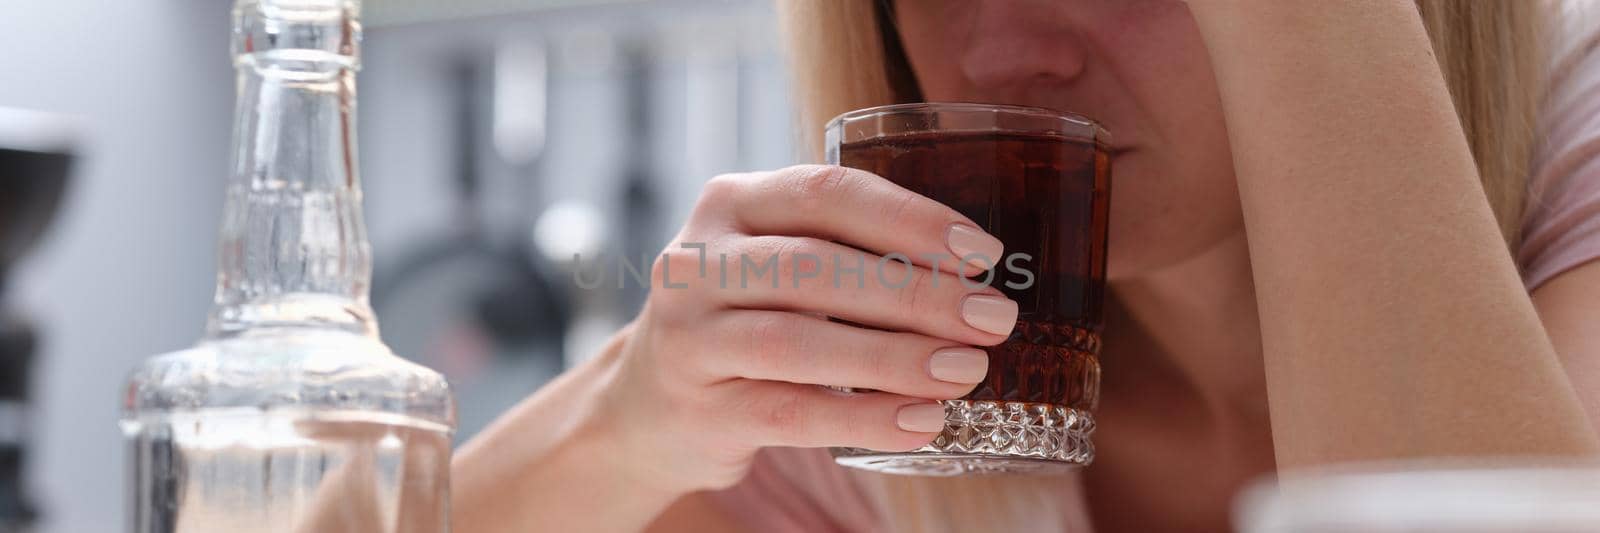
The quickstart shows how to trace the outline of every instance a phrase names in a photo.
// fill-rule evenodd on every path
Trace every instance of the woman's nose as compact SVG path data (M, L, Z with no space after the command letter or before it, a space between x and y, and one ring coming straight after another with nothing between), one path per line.
M976 89L1002 89L1028 83L1070 81L1081 73L1085 65L1086 52L1080 37L1068 15L1071 3L1052 0L973 0L973 32L959 60L963 74Z

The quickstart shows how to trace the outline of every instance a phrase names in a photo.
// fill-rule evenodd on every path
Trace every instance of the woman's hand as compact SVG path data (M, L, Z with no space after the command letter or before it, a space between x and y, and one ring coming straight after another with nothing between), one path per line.
M842 446L906 451L928 443L943 426L943 409L935 400L962 397L987 374L987 354L971 346L1000 344L1014 327L1018 307L997 291L951 273L978 274L982 270L954 259L979 254L985 266L1000 261L1001 244L951 209L866 172L830 166L801 166L775 171L723 176L710 181L687 223L654 266L651 293L639 317L611 340L598 356L543 387L461 448L453 464L454 526L463 531L522 531L534 524L551 531L638 531L687 492L730 486L743 476L758 449L765 446ZM702 505L691 520L699 525L717 522ZM574 512L603 499L608 502L605 513ZM843 393L821 385L867 389L880 392ZM879 260L886 255L915 263Z
M619 351L598 414L626 452L662 482L682 491L729 486L740 479L760 446L844 446L906 451L926 444L943 426L943 408L933 400L961 397L986 375L987 356L973 345L997 345L1013 329L1018 307L995 290L953 275L959 257L982 253L985 267L999 260L1002 245L954 210L863 171L830 166L799 166L776 171L721 176L708 183L688 223L655 263L650 297ZM850 387L883 392L843 393L819 385ZM916 266L880 259L889 253L909 257ZM825 315L865 326L829 321ZM965 273L982 272L967 264Z

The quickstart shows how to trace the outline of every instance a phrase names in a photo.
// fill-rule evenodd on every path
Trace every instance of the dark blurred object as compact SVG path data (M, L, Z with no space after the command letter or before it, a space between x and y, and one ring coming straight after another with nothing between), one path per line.
M10 267L37 241L57 209L63 194L72 157L69 153L38 151L10 147L0 143L0 268Z
M626 44L625 64L626 86L623 106L627 111L628 137L625 151L629 156L622 180L622 230L620 238L625 258L650 257L659 251L663 244L657 237L663 221L660 193L654 189L662 178L655 175L656 154L652 140L658 133L652 120L651 93L656 89L653 77L654 60L649 42L640 41ZM623 289L621 308L631 313L642 307L648 292L648 287L632 284Z
M28 532L37 519L37 508L23 480L29 427L28 420L32 358L36 350L36 339L33 326L14 313L0 313L0 533ZM0 174L7 168L0 164Z
M40 113L0 109L0 306L0 347L0 533L29 531L37 520L37 509L23 480L30 428L28 422L33 358L37 347L35 328L20 314L11 310L6 299L10 272L18 260L39 240L60 206L73 162L71 124L64 119Z

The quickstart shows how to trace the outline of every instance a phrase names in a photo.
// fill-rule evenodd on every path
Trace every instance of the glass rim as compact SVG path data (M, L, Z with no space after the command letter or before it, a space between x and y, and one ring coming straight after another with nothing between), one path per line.
M1006 115L1058 120L1066 126L1059 131L1051 131L1073 138L1109 145L1112 133L1098 122L1081 114L1034 106L968 102L914 102L882 105L853 110L837 115L824 125L824 132L841 128L848 123L873 117L900 114L922 114L941 113ZM992 127L987 131L1011 131L1024 132L1041 130L998 127ZM965 129L960 131L985 131Z
M1234 514L1241 531L1277 531L1304 526L1331 526L1338 530L1361 530L1379 526L1384 530L1458 530L1467 525L1487 526L1485 530L1526 531L1530 513L1543 513L1547 522L1534 522L1535 527L1549 524L1570 525L1575 518L1590 526L1600 519L1600 508L1591 505L1600 494L1600 467L1563 458L1514 462L1508 458L1499 462L1469 462L1451 459L1362 462L1294 470L1286 480L1263 478L1242 489L1234 504ZM1428 500L1406 500L1404 495L1429 493Z

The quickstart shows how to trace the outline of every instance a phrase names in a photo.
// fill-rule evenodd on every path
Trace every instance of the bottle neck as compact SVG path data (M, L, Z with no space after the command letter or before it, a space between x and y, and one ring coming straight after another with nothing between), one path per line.
M218 285L208 328L210 337L226 337L264 328L335 328L375 336L377 326L367 299L371 275L370 254L361 209L361 192L355 160L355 82L360 34L356 3L350 0L239 0L234 11L234 51L238 86L233 145L233 169L226 188L225 212L220 235Z

